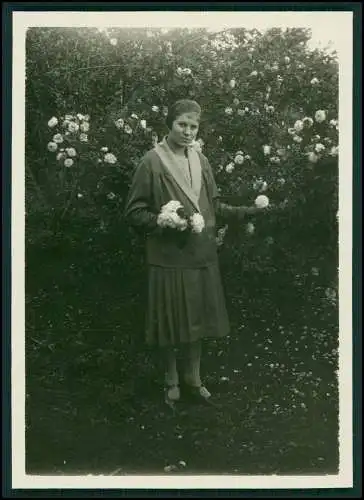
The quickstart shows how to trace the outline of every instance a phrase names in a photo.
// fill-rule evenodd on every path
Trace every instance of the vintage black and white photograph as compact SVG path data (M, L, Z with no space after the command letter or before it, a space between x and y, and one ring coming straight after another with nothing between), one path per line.
M15 428L24 457L14 454L20 484L59 488L63 480L105 480L102 488L128 480L147 488L155 479L180 488L215 484L209 477L231 488L254 484L262 489L265 480L297 479L301 486L351 485L351 249L343 248L350 238L341 231L351 229L351 130L352 12L81 12L14 12L14 88L14 122L18 124L13 167L20 203L14 208L23 241L14 251L20 258L15 270L24 286L24 318L13 310L19 322L13 355L20 356L14 383Z

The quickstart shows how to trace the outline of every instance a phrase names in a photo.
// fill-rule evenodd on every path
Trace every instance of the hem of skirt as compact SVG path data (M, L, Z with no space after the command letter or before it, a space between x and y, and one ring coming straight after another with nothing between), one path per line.
M196 338L183 339L179 339L176 341L171 342L167 340L162 342L157 338L152 339L148 338L145 339L146 345L153 347L157 346L161 347L174 346L189 344L196 342L200 340L212 340L221 339L228 336L231 333L229 329L225 332L220 334L207 334L195 337Z
M206 268L217 265L219 261L218 257L215 258L202 263L197 263L185 262L187 263L174 262L170 263L154 261L147 260L147 267L155 267L173 269L201 269Z

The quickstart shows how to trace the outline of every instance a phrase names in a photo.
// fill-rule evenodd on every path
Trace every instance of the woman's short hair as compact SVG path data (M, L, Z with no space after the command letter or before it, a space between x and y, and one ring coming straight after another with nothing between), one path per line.
M177 100L168 110L168 113L166 119L166 123L169 129L171 129L174 120L179 116L185 113L196 113L200 116L202 111L200 105L196 101L187 99Z

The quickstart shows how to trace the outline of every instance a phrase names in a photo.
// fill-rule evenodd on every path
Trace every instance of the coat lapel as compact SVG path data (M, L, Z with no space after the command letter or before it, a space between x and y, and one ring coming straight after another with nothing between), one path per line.
M192 188L188 183L186 178L183 174L176 160L165 139L156 145L154 149L160 158L165 168L173 177L176 183L190 200L196 209L200 212L199 204L199 200L201 185L201 166L198 154L195 150L188 150L188 158L190 162L192 179Z
M195 195L199 199L201 189L202 181L202 170L201 165L200 158L196 150L192 148L188 148L188 159L190 164L192 180L192 189Z

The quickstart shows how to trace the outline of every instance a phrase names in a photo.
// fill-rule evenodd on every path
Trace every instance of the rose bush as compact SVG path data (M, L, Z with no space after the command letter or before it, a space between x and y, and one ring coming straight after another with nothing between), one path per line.
M256 30L235 29L220 33L209 33L203 30L141 30L81 28L31 28L27 32L26 124L27 238L30 243L40 238L40 220L50 238L82 245L103 235L113 241L127 261L139 242L124 225L121 216L126 194L135 168L143 154L166 133L165 118L170 104L178 98L189 97L197 100L204 110L197 147L205 153L211 162L222 197L232 203L253 203L257 196L264 194L275 209L263 218L248 220L238 231L219 220L218 242L226 272L236 276L236 269L258 268L266 272L299 257L303 266L310 254L331 264L336 270L338 182L338 67L335 53L308 49L309 31L302 29L272 29L263 34Z

